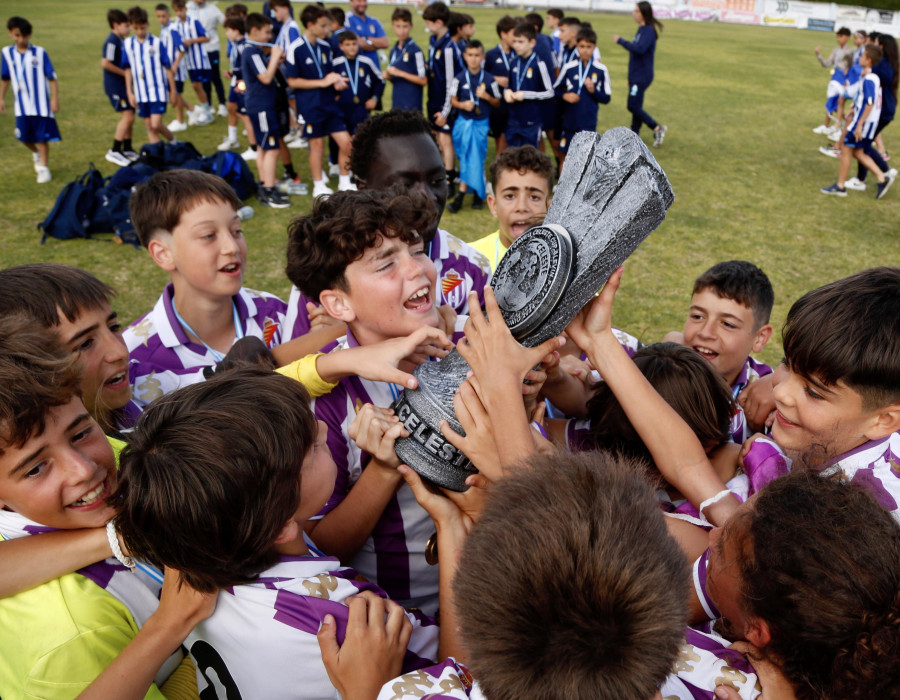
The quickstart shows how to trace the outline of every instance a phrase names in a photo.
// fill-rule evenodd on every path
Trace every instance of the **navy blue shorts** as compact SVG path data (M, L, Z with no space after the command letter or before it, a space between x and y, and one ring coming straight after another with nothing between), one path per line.
M848 146L854 149L864 149L872 143L873 139L868 138L864 138L857 141L852 130L848 130L845 136L843 143Z
M211 73L209 69L189 69L188 71L189 77L191 82L197 82L206 83L211 81Z
M327 117L323 120L312 123L307 123L302 134L308 138L322 138L341 131L347 131L347 125L340 116L333 115Z
M42 143L59 141L61 138L56 119L51 117L31 116L15 116L15 135L17 139L24 143Z
M137 108L137 115L142 118L148 118L154 114L164 114L166 111L166 102L150 102L140 103L139 101Z
M247 113L252 123L258 147L264 150L274 150L279 148L281 134L277 113L272 109L268 109L259 112Z
M184 81L176 80L174 82L177 94L181 95L182 93L183 95L184 87Z
M134 108L128 103L127 96L116 95L107 93L107 96L113 109L117 112L130 111L134 111Z
M229 91L227 102L237 104L237 113L243 115L247 114L244 101L244 92L238 92L235 87L231 87Z
M537 123L530 125L508 123L506 133L507 147L515 147L529 145L539 147L541 132L541 124Z
M447 122L444 126L437 126L433 115L441 111L443 105L436 106L429 104L427 107L427 117L432 126L432 129L437 132L451 134L452 132L452 126L454 121L453 117L453 113L451 110L451 115L448 117Z

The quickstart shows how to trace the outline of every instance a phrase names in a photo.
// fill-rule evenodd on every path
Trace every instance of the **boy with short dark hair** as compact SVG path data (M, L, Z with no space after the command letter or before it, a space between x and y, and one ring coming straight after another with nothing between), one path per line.
M502 91L506 89L509 85L511 69L516 59L516 55L511 46L512 32L516 25L516 20L509 15L505 15L497 21L496 30L499 40L498 45L486 52L484 65L486 70L491 73ZM507 147L505 133L509 116L509 105L502 99L500 106L492 111L489 122L490 128L489 135L495 139L496 152L498 156Z
M740 394L757 380L772 374L772 368L752 358L749 353L760 353L770 338L773 330L769 320L774 301L774 292L768 278L760 268L747 261L734 260L715 264L695 280L689 309L683 333L668 333L664 340L682 344L695 350L717 370L732 389L733 397L740 403ZM731 430L732 440L740 444L763 426L756 423L750 426L742 408L732 418ZM772 404L771 391L767 386L763 400L766 405Z
M458 631L466 667L451 658L439 665L397 678L384 684L378 700L430 697L430 693L455 700L548 697L651 700L665 682L683 649L693 654L684 637L688 579L686 560L668 531L652 490L632 463L601 452L572 455L536 455L493 485L481 515L462 542L440 541L442 566L456 565L450 596L442 595L442 610L450 603L456 610ZM458 514L439 524L439 533L450 528L465 517ZM445 544L456 544L445 562Z
M473 192L473 209L482 209L485 196L484 164L488 148L489 117L492 109L501 105L501 95L499 87L491 73L484 69L484 46L476 39L471 39L463 52L466 68L455 77L451 87L451 105L459 112L453 127L454 149L460 159L460 182L458 195L446 207L454 213L460 210L466 192L471 188Z
M343 632L349 618L348 599L361 594L386 599L386 593L332 557L323 555L304 534L303 525L324 505L334 485L334 464L328 452L326 425L316 420L300 383L266 370L241 369L183 389L159 401L147 411L122 458L122 479L116 497L122 508L116 523L130 552L157 564L177 568L186 584L202 592L219 592L214 613L189 634L185 643L197 665L197 681L201 694L222 686L230 697L261 695L274 698L295 697L301 688L303 697L330 697L336 694L321 661L316 635L321 625L338 625ZM437 625L383 601L392 620L412 627L404 669L411 672L437 659Z
M107 433L114 433L117 428L130 428L140 413L140 408L131 401L131 385L129 377L128 351L122 338L118 316L111 306L115 291L97 278L80 268L54 263L34 263L10 267L0 271L0 318L17 314L24 316L32 326L47 329L57 336L62 346L72 353L81 372L80 394L88 411Z
M257 168L261 183L257 196L261 204L275 208L287 208L291 202L275 189L276 181L276 170L282 136L276 105L278 94L275 75L284 55L280 46L269 47L260 45L272 42L272 24L267 17L258 13L252 13L247 16L246 24L248 32L247 37L253 44L245 48L241 57L241 70L246 87L245 106L253 127L257 148Z
M286 55L285 74L288 85L296 90L302 99L304 119L306 123L304 134L309 143L309 163L314 186L312 194L313 198L334 193L325 183L322 167L325 135L333 138L339 147L338 165L340 170L339 191L353 188L347 166L350 149L350 136L336 103L337 97L336 91L348 89L348 81L334 69L330 46L325 40L330 30L327 11L317 5L307 5L301 13L300 21L304 29L304 35L291 44Z
M52 177L48 164L50 142L62 140L54 114L59 111L57 76L49 57L44 49L29 43L33 25L23 17L13 16L7 22L7 29L14 44L0 50L0 114L6 114L5 95L11 83L13 90L15 125L15 136L31 151L38 184L42 184L50 181Z
M512 46L518 56L511 70L509 87L504 90L504 98L511 107L506 132L506 142L509 147L529 145L539 147L543 125L543 103L554 98L553 83L550 73L552 67L539 57L535 50L537 42L534 26L527 22L519 22L513 31Z
M570 62L578 58L577 43L577 36L581 28L581 23L577 18L569 16L563 19L559 25L559 45L556 51L557 61L562 72L564 66Z
M866 270L808 292L791 306L782 334L787 374L774 388L775 417L771 436L790 456L799 458L825 475L842 472L845 478L861 485L900 520L900 483L896 472L900 447L900 362L897 351L900 341L900 267L883 267Z
M554 55L558 56L560 52L560 25L565 16L564 10L557 8L551 8L547 10L546 24L551 33L550 34L552 44L551 47ZM564 65L561 61L558 65Z
M423 96L423 88L428 82L423 52L410 36L413 24L411 12L405 8L397 8L392 12L391 22L397 41L390 53L390 61L383 75L384 79L392 81L392 109L412 109L422 112Z
M407 335L424 326L437 327L436 272L419 231L431 230L436 211L422 190L412 189L406 194L384 191L347 192L316 200L311 214L293 220L289 229L287 276L309 298L320 302L329 315L349 325L346 336L324 350L368 345ZM389 593L394 600L433 614L437 606L438 571L425 562L426 543L433 531L430 517L417 503L395 468L393 449L377 450L378 458L360 450L351 439L351 427L365 403L386 408L399 394L398 386L351 377L342 380L331 393L314 400L315 415L328 426L328 446L338 468L331 497L320 513L306 524L307 531L324 551L338 556ZM456 325L461 330L464 317Z
M204 123L207 118L204 111L191 106L184 98L184 84L189 78L185 62L186 50L180 34L176 27L178 22L172 20L168 6L164 3L158 3L155 8L155 15L160 24L160 33L159 37L172 63L172 69L175 91L173 102L176 113L175 119L168 124L169 131L173 133L187 130L187 125ZM186 123L184 115L185 108L188 112L188 118Z
M134 109L128 102L125 81L125 71L122 65L123 40L130 34L130 27L127 16L122 10L112 9L107 12L107 20L111 31L104 44L101 62L104 78L104 89L112 107L120 116L115 131L113 146L105 155L106 160L117 165L126 166L139 157L134 150L131 142L134 117Z
M166 110L166 104L170 99L174 101L175 89L170 59L160 40L150 33L147 12L142 8L136 6L129 9L128 16L134 35L124 41L123 63L129 103L136 109L138 116L144 119L149 143L158 143L161 137L172 143L175 138L162 121L162 116Z
M423 18L430 36L428 91L426 114L434 129L446 171L450 182L455 178L455 154L453 150L451 131L452 130L451 117L450 90L453 78L459 70L460 60L457 55L458 51L449 33L450 11L446 4L439 0L425 7Z
M492 271L514 241L532 226L544 219L548 208L551 196L554 168L549 157L532 146L522 146L507 149L494 160L490 167L492 191L487 198L489 209L498 222L498 230L481 239L475 241L470 245L489 259Z
M249 147L242 157L246 160L255 160L257 145L252 123L247 115L244 97L246 90L246 86L241 69L241 56L248 45L246 39L246 23L242 17L232 16L225 19L224 25L226 36L228 40L228 56L230 69L226 75L230 78L229 91L227 103L228 117L228 129L227 136L217 148L221 151L240 148L240 144L237 137L238 117L243 122L248 136Z
M157 265L169 273L171 279L151 312L139 318L124 331L124 338L130 354L135 400L141 407L181 386L203 381L212 367L222 360L236 341L246 336L256 336L270 349L287 339L284 329L285 303L273 295L244 288L242 283L246 265L247 249L237 211L242 205L232 189L222 178L197 171L180 169L158 173L135 189L130 202L131 217L141 242Z
M359 125L369 117L371 111L375 109L384 92L385 84L380 67L375 65L367 57L359 55L359 46L356 34L350 30L343 30L340 41L341 54L336 57L333 64L334 70L343 77L347 87L337 93L338 106L344 122L350 135L354 135Z
M562 67L556 86L557 93L565 104L562 120L562 132L559 139L560 167L562 167L571 140L578 131L597 131L598 104L609 104L611 97L611 90L608 68L593 57L596 46L596 33L590 29L581 29L577 36L577 57Z

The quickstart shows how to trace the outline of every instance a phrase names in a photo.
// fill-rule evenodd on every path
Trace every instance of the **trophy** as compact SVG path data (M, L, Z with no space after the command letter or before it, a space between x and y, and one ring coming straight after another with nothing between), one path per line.
M664 173L641 139L626 127L608 130L602 137L594 132L580 132L572 140L553 201L543 224L530 229L515 241L499 263L491 283L504 318L514 337L529 348L560 334L579 311L593 298L609 276L663 220L675 197ZM438 425L445 419L456 432L465 434L453 410L453 397L469 371L469 365L455 349L439 362L425 362L414 370L419 388L404 391L391 406L411 435L396 441L395 450L400 459L429 481L455 491L466 490L465 479L478 471L465 455L444 438Z

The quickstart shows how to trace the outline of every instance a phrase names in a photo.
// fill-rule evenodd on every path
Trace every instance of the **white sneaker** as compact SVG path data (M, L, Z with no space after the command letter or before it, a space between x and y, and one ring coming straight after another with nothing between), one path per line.
M344 184L339 184L338 191L357 191L357 186L352 183L348 183Z
M257 159L257 151L249 148L240 155L246 161L253 161Z
M815 134L824 135L830 133L833 127L826 125L820 125L811 131Z
M194 109L188 111L187 124L189 126L193 126L197 124L197 118L201 112L198 107L195 106Z
M36 152L32 152L33 166L36 173L40 172L39 168L41 167L40 162L40 155Z
M860 180L856 177L853 177L845 182L845 188L847 189L859 191L866 191L866 183Z
M337 177L340 175L340 166L336 163L330 163L328 171L328 178Z
M283 137L286 144L290 144L291 142L300 137L299 130L297 127L290 129L288 134Z
M289 143L287 145L289 149L300 149L308 147L308 140L302 136L298 136Z
M836 142L840 140L843 133L842 127L835 127L827 135L830 140Z
M219 104L217 111L217 116L222 117L227 117L228 115L228 110L225 104Z
M226 137L222 142L222 143L218 145L217 150L222 151L234 150L239 148L241 146L237 140Z
M131 162L137 162L140 158L140 154L136 152L132 151L122 151L122 154Z
M179 132L187 130L187 124L176 119L168 124L168 128L170 132ZM191 113L189 113L189 122L193 124L190 119Z
M898 170L895 168L891 168L886 172L886 177L891 178L896 178L898 174Z
M51 181L52 177L49 167L42 165L38 164L36 167L37 177L37 183L41 184L46 183Z
M200 110L199 114L195 117L195 125L200 126L204 126L214 123L215 118L212 114L204 110Z
M116 152L110 149L105 155L105 159L109 162L115 164L119 166L127 166L131 164L131 162L124 154L120 152Z
M313 197L316 198L320 196L330 195L335 192L331 188L324 184L324 180L318 183L315 183L312 194Z

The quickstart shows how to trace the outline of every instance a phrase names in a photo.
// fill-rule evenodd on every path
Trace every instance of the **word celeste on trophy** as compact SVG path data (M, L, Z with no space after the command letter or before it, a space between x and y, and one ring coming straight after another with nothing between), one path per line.
M519 342L531 348L560 333L593 297L611 273L659 226L674 199L667 177L640 138L622 126L603 133L579 132L572 141L553 200L544 223L528 230L514 242L499 263L491 284L508 327ZM396 442L396 454L416 472L438 485L457 491L466 490L465 479L477 471L470 461L443 437L439 425L445 419L456 432L464 433L453 410L453 397L470 369L456 349L440 361L423 363L415 371L419 388L402 392L392 407L411 435Z

